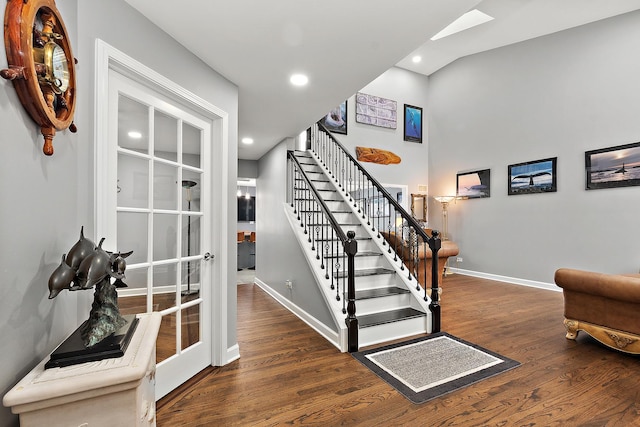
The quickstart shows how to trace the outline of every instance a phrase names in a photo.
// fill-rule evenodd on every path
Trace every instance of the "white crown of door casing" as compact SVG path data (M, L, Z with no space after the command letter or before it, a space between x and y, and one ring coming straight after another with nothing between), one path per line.
M104 185L99 185L102 177L106 176L107 165L101 159L107 159L108 137L108 118L109 70L113 70L130 79L151 88L200 114L212 122L212 140L216 140L212 150L213 163L212 168L211 186L214 198L220 200L228 200L229 167L227 160L229 156L228 121L228 113L185 89L106 43L96 38L95 86L94 169L95 201L94 205L96 234L100 237L110 226L105 215L101 215L105 206L115 206L115 192L108 192ZM211 356L211 365L222 366L240 357L237 343L229 347L227 343L227 311L228 255L222 245L229 240L227 223L229 219L225 209L214 204L212 211L214 217L212 234L216 234L216 239L211 239L211 252L215 257L211 282L221 284L217 286L210 286L211 304Z

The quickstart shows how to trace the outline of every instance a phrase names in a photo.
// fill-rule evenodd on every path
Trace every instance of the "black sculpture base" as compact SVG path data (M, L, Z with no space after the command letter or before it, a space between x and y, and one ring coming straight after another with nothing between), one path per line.
M75 330L73 334L62 343L51 355L50 359L45 365L45 369L68 366L87 362L119 357L123 356L137 326L139 319L134 315L125 315L124 317L127 322L123 327L94 346L89 348L86 348L81 337L81 331L88 320Z

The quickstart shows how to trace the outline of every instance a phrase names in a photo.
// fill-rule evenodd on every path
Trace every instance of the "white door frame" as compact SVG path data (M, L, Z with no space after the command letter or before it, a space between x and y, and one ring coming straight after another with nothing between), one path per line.
M211 150L212 154L212 169L211 178L212 200L229 200L229 167L228 163L229 151L228 125L229 121L228 113L194 94L101 40L96 38L95 76L94 157L94 206L96 235L101 236L107 228L105 215L97 215L110 201L115 207L115 200L110 200L106 197L115 197L115 191L107 195L103 188L98 188L98 177L106 175L104 162L99 160L107 158L108 142L108 120L109 68L137 82L155 90L211 120L212 132ZM212 354L211 366L221 366L230 362L227 345L228 265L228 255L224 245L230 239L227 226L229 219L223 203L212 203L213 220L210 243L202 245L203 250L209 250L215 258L212 266L211 283L202 285L210 287L211 303L211 331Z

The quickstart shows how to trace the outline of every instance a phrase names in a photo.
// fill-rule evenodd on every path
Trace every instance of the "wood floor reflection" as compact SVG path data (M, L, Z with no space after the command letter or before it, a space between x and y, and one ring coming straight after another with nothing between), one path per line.
M175 313L163 316L156 344L156 364L176 354L177 350L176 329L177 317ZM199 341L200 337L199 333L200 329L200 307L197 305L182 310L181 339L181 348L185 349ZM146 312L146 296L129 296L117 298L121 314L136 314ZM170 307L175 306L175 294L154 294L153 307L153 311L160 311ZM197 294L182 296L182 304L197 298Z

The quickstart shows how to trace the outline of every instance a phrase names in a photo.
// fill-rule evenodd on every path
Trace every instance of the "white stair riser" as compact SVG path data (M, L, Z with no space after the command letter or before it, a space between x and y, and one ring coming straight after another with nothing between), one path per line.
M356 301L356 316L394 309L398 309L411 306L411 300L412 296L409 294L401 294L397 295L392 295L383 297L363 299Z
M369 327L359 329L358 335L360 348L378 343L428 332L426 326L427 322L426 317L421 317Z
M355 278L355 286L357 290L383 287L394 286L396 283L395 274L378 274L380 275L361 276Z

